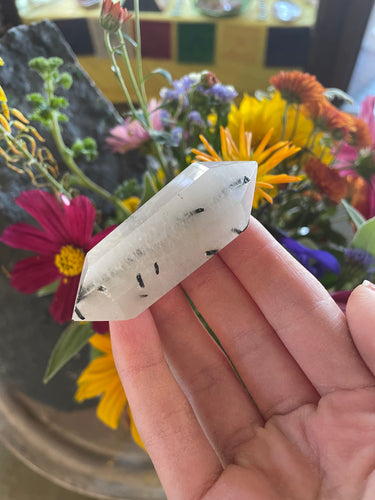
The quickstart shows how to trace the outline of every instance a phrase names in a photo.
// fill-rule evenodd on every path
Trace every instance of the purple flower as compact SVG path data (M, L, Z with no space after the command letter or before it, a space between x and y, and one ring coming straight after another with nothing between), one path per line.
M160 109L160 111L159 115L160 121L163 127L164 128L170 125L172 118L171 113L165 109Z
M220 102L225 103L232 101L238 94L232 85L224 85L220 83L216 83L210 88L204 91L205 95L213 97Z
M359 270L363 270L366 274L367 279L372 279L372 276L375 271L375 256L374 256L365 250L360 248L350 248L345 251L345 258L346 262L356 269Z
M201 114L197 111L191 111L188 115L187 119L190 124L195 126L204 128L206 124L205 123L201 116Z
M331 271L337 275L340 271L340 264L334 256L327 251L312 249L305 246L290 237L282 237L280 240L281 244L306 268L314 275L318 278L321 278L327 271Z
M224 85L218 81L208 88L202 85L202 74L198 73L191 73L184 76L181 79L173 81L173 88L161 88L160 95L164 103L177 102L183 102L184 106L187 106L189 101L187 95L192 89L197 93L206 97L210 97L221 103L226 103L231 102L238 94L232 85Z
M365 269L371 269L375 264L375 257L371 254L366 251L366 250L358 248L350 248L345 251L345 258L350 261L354 261L356 263L360 265Z
M190 75L186 75L179 80L173 81L173 87L172 89L164 87L160 90L160 97L162 98L163 104L172 102L183 103L184 107L188 105L188 99L186 94L190 90L193 80L188 76Z
M173 128L171 133L173 142L173 145L176 147L180 144L183 136L183 131L182 127L177 127Z

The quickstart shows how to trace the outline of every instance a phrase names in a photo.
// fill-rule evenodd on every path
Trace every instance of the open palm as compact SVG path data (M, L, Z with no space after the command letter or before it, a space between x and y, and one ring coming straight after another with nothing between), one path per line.
M168 497L173 500L278 500L373 500L375 494L375 290L362 285L354 291L349 301L346 318L321 285L276 242L257 221L253 220L250 228L147 311L134 320L111 323L112 346L117 366L138 428ZM187 293L216 335L222 347L218 348L192 310L183 291Z

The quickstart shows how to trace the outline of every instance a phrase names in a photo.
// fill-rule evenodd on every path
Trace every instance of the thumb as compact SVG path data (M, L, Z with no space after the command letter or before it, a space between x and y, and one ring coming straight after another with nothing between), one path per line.
M362 358L370 370L375 376L375 284L365 281L355 289L350 296L348 301L346 311L349 328L354 342Z

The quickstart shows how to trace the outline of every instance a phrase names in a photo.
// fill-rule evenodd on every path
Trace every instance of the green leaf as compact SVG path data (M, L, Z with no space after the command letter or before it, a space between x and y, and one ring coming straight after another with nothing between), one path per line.
M154 75L160 75L165 78L166 81L171 85L173 81L172 75L168 71L163 68L156 68L151 72L147 74L144 78L144 82L145 81Z
M86 345L90 337L94 334L91 323L72 322L64 331L57 342L51 354L44 377L43 382L46 383L51 380L66 363Z
M361 227L362 224L366 222L366 220L359 211L352 206L344 199L343 198L341 202L342 204L346 210L351 220L354 224L357 230Z
M362 224L356 233L354 237L352 242L354 247L362 249L375 256L375 216Z
M44 96L40 93L31 93L26 95L26 100L33 103L37 105L44 105L46 104Z
M42 297L50 295L56 292L57 289L60 282L60 279L59 279L54 282L50 284L43 287L36 292L36 296L38 297Z
M154 196L158 190L149 172L146 172L145 176L144 177L144 190L140 205L142 205L145 203Z
M270 100L270 97L269 92L263 90L257 89L254 94L256 98L258 101L262 101L264 99Z
M69 73L65 72L63 73L58 75L58 76L55 83L56 83L57 87L59 85L67 89L68 89L72 86L73 80L72 76Z
M90 346L90 361L92 361L104 355L103 351L102 351L91 345Z
M169 146L174 147L176 146L176 141L172 134L170 132L155 130L151 130L150 129L149 134L152 140L161 144L165 144Z
M128 34L124 33L122 34L125 40L126 40L132 45L136 48L137 47L137 43L132 37L131 38Z
M327 88L324 93L328 100L332 100L336 98L337 98L346 102L350 104L353 104L354 102L351 96L342 90L337 88Z

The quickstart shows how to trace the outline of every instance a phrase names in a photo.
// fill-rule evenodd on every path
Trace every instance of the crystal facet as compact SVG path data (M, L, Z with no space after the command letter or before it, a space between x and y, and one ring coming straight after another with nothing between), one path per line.
M82 272L73 316L73 320L118 320L136 317L189 275L246 229L249 222L255 186L257 166L255 162L196 162L189 166L92 249L87 254Z

